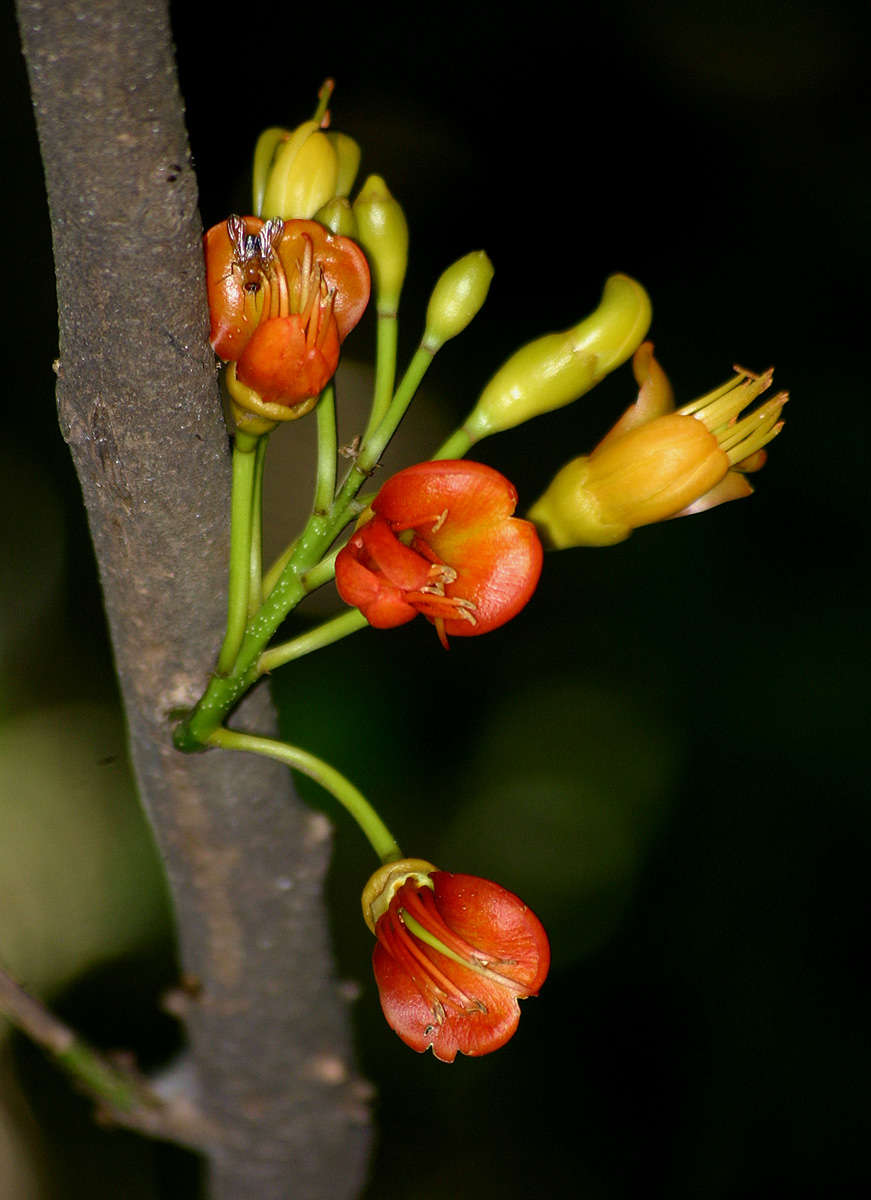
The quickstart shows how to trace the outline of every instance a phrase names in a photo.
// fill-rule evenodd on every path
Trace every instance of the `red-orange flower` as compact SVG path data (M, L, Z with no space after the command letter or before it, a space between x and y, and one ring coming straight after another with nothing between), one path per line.
M319 395L336 370L341 342L360 319L368 301L370 288L369 268L362 250L349 238L333 235L316 221L232 217L210 229L205 236L207 283L211 320L210 340L215 351L224 361L235 362L237 379L267 403L291 407Z
M520 1016L519 999L537 994L547 975L550 962L549 940L539 920L517 896L496 883L468 875L446 873L418 859L383 866L371 879L363 897L364 913L378 940L373 955L373 969L386 1021L405 1043L420 1053L431 1047L436 1058L451 1063L458 1052L477 1057L502 1047L516 1031Z
M336 559L336 586L345 603L358 607L372 626L385 629L407 623L420 612L436 626L441 642L447 647L447 636L473 636L493 630L515 616L530 599L541 573L542 548L533 524L513 516L518 496L512 484L500 473L482 464L458 459L420 463L399 472L386 482L371 505L375 515L354 533Z

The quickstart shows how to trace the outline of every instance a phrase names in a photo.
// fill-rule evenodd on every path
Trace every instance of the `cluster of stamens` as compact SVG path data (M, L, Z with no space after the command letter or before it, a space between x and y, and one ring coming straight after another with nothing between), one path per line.
M242 217L232 216L227 219L227 231L233 250L233 270L239 272L243 289L246 293L259 296L258 320L278 318L294 314L301 314L308 342L319 346L324 342L335 302L335 289L328 289L321 265L315 261L311 239L305 235L303 255L296 263L296 271L291 283L277 248L284 230L284 221L279 218L269 218L257 233L248 234Z
M448 646L443 624L445 619L462 619L474 626L478 623L475 614L477 607L474 602L460 596L446 596L445 588L456 581L459 572L440 560L428 543L416 536L412 543L412 548L430 563L427 583L418 590L406 592L406 599L414 603L418 610L433 620L439 637L443 645ZM433 521L432 532L436 532L445 522L449 513L445 510Z
M789 393L781 392L767 400L746 416L739 420L739 415L752 401L769 387L773 378L773 367L759 375L735 365L736 376L721 386L678 410L681 415L692 415L702 422L713 435L733 466L741 464L755 455L780 432L784 424L779 418Z

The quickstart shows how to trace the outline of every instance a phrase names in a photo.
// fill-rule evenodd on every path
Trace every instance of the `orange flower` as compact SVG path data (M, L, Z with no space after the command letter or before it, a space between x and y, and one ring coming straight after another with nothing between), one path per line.
M335 373L341 342L358 322L368 302L370 286L368 265L361 249L348 238L333 235L316 221L232 217L210 229L205 236L207 283L211 320L210 342L220 358L236 364L235 377L266 404L293 408L317 397Z
M500 473L482 464L457 459L421 463L401 471L386 482L371 505L375 515L353 534L336 559L336 586L343 601L359 608L374 628L389 628L406 623L422 612L436 627L440 639L447 648L447 636L475 636L499 627L518 613L530 598L541 574L542 548L532 523L513 517L518 497L512 484Z
M737 367L735 378L675 412L670 382L653 356L653 344L644 342L635 353L632 366L640 389L637 399L590 455L578 458L563 467L528 514L555 547L611 545L625 539L637 527L675 517L701 512L727 501L753 494L745 475L762 467L767 456L763 447L781 431L780 415L788 394L780 392L743 417L741 412L772 384L772 369L758 376Z
M539 920L516 895L495 883L469 875L446 873L421 860L405 860L379 868L363 893L364 916L378 939L373 955L373 969L386 1021L405 1043L420 1053L431 1047L436 1058L451 1063L459 1052L473 1057L489 1053L503 1046L516 1031L520 1016L519 999L537 994L547 975L550 962L549 940Z

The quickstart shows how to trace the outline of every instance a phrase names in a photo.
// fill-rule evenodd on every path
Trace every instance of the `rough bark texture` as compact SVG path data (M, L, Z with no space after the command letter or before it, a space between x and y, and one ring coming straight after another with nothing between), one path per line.
M361 1186L368 1138L363 1089L353 1076L347 1019L333 976L320 888L330 852L330 828L295 799L286 769L248 756L216 752L186 757L171 749L169 710L192 703L201 689L220 641L228 544L229 456L206 325L200 221L174 65L166 4L121 0L19 0L19 16L46 172L57 274L60 338L57 394L61 427L79 474L100 569L139 787L164 857L174 897L184 969L202 982L202 999L192 1004L187 1025L199 1078L199 1103L220 1132L210 1162L211 1197L221 1200L355 1196ZM269 727L268 698L262 693L236 719L240 727Z

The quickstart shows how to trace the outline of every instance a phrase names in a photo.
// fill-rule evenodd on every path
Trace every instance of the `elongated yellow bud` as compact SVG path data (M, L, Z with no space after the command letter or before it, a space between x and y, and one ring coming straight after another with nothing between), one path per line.
M599 306L591 315L569 330L544 336L521 348L496 373L485 388L464 427L473 442L493 433L513 427L536 416L573 402L631 356L647 332L651 318L650 301L643 287L628 276L616 274L607 279Z
M405 277L408 259L408 227L403 210L390 192L385 182L379 175L369 175L352 206L357 225L357 239L367 254L372 274L377 311L381 315L395 314Z
M464 330L484 304L494 273L493 265L484 251L474 251L458 260L444 271L435 285L427 309L425 330L422 345L433 354L448 340L456 336Z

